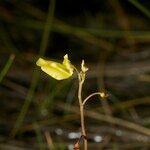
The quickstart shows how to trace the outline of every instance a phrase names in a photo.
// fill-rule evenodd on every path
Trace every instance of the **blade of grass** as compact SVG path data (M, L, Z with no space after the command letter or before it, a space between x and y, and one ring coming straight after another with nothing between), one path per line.
M75 30L78 28L74 28L72 31L71 28L73 26L70 26L61 21L60 21L57 19L55 19L55 23L56 21L58 26L60 23L60 28L62 25L62 29L61 27L62 31L64 29L68 29L64 31L68 32L69 30L69 34L73 34L72 33L78 37L88 42L99 46L103 48L109 50L107 49L111 49L108 47L111 47L111 44L105 41L106 40L99 39L95 37L91 34L89 34L89 33L85 31L85 33L82 29L80 30ZM40 18L44 17L44 12L40 10L39 11L34 7L30 5L28 5L27 4L28 8L30 8L30 10L34 10L39 12L37 16L37 12L36 14L32 11L28 11L28 13L29 13L35 17L39 18L37 19L42 19ZM55 29L56 24L54 27ZM24 4L25 6L26 6L26 4Z
M97 29L88 29L77 27L71 26L55 18L55 21L52 26L52 31L59 33L64 34L72 35L80 37L81 40L82 38L85 42L85 39L82 37L86 38L86 34L85 33L83 37L79 35L78 33L82 34L79 31L86 32L91 35L95 37L95 39L97 35L98 36L104 38L120 38L124 37L128 35L131 35L128 37L138 39L150 39L150 32L145 30L146 31L133 31L135 30L127 31L119 30L113 29L115 30ZM20 18L15 18L12 20L5 18L1 12L0 15L1 19L5 22L13 25L20 26L36 30L43 30L44 26L44 22L39 21L31 19L26 19L25 21ZM94 43L94 38L91 42L90 40L88 41L86 40L88 42L97 45L101 46L100 45L97 40ZM108 46L110 49L109 45Z
M98 71L97 76L97 80L99 91L106 93L105 83L105 79L103 78L105 78L105 74L104 72L106 65L107 60L109 55L110 55L109 52L105 52L107 51L103 52L100 56L100 57L97 67L97 73ZM102 101L100 97L100 99L102 104L102 106L106 115L111 116L112 116L112 111L107 100L105 99L107 98L102 98Z
M11 40L9 35L6 30L3 24L1 22L0 27L0 34L1 36L0 37L2 40L8 51L15 54L16 55L20 54L19 53L18 49L16 48Z
M131 38L142 39L149 39L150 37L150 32L148 31L132 31L114 30L108 30L102 29L104 30L96 29L88 29L71 26L61 21L61 23L55 19L55 21L52 28L52 31L59 33L73 35L77 36L78 34L78 38L80 36L80 39L86 40L82 38L84 37L79 35L79 33L81 34L80 30L81 31L84 32L82 33L86 32L84 38L86 33L91 35L93 36L97 36L105 38L120 38L124 37L128 35L130 35ZM20 22L17 24L14 22L14 24L23 26L26 27L36 29L43 29L43 22L32 20L26 20L25 24L23 21L24 20L18 19L16 22ZM91 41L87 41L96 45L100 45L99 43L95 44L97 41L96 39L96 42Z
M11 54L9 58L4 67L0 73L0 84L7 73L12 64L14 60L15 56L14 54Z
M40 128L37 123L34 123L34 127L36 135L36 136L38 143L39 146L39 150L45 150L44 145L43 139L42 136L40 129Z
M147 9L136 0L127 0L132 4L144 14L149 18L150 18L150 11Z
M53 141L49 132L47 131L45 131L45 136L49 150L54 149L54 146Z
M68 34L74 35L81 39L83 39L83 40L92 44L94 44L104 49L109 50L111 46L111 45L108 41L101 39L97 38L91 34L85 31L83 30L85 29L79 28L75 28L77 27L72 28L72 26L70 26L61 21L55 19L54 25L56 21L57 22L56 25L53 26L54 28L51 28L55 30L55 26L56 28L57 26L56 32L60 31L59 30L60 27L62 32L63 30L63 33ZM28 4L24 3L22 3L21 7L21 9L19 4L18 8L22 10L36 18L42 20L45 18L46 14L42 11L37 8L34 7ZM26 9L27 7L29 10L29 11ZM35 25L34 23L33 26ZM37 12L39 13L36 13Z
M18 131L22 124L24 120L24 119L29 107L34 95L35 89L37 85L39 78L39 74L37 69L35 67L34 71L32 81L24 103L20 113L18 117L14 127L11 133L11 136L14 137ZM44 55L46 50L46 46L47 47L50 34L52 26L52 24L54 16L55 4L55 0L51 0L49 4L49 6L47 18L43 33L41 44L40 43L39 57Z
M101 113L98 113L94 111L87 111L86 109L85 114L85 116L91 118L101 121L102 121L116 125L127 128L133 131L137 131L135 132L143 134L149 136L150 136L150 129L143 126L139 124L132 122L122 119L121 119L117 117L109 116L105 117L107 116ZM71 110L70 108L69 111L75 113L79 114L78 108L75 106L71 106ZM68 108L65 108L63 103L60 103L56 106L61 109L63 110Z

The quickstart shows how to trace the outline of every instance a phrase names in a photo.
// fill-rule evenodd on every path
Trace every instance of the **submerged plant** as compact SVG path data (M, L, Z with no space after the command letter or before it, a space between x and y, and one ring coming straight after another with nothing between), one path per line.
M84 99L82 99L82 92L83 84L85 80L86 76L86 73L88 69L85 65L84 60L82 60L81 67L80 71L72 64L68 58L68 55L66 54L62 63L60 63L53 61L45 60L41 58L38 59L36 63L38 67L39 65L43 71L52 77L57 80L63 80L69 78L73 75L73 74L75 70L78 76L79 85L78 90L78 98L80 110L80 114L81 132L81 136L77 142L76 142L74 146L74 150L80 150L80 142L83 138L83 144L84 150L86 150L88 149L88 145L87 136L85 128L84 113L84 107L87 101L93 96L98 95L103 98L105 97L105 93L101 92L98 92L90 94L89 96Z

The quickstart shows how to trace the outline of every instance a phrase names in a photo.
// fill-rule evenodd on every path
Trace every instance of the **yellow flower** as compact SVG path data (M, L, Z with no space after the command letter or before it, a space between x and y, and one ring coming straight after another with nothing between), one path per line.
M37 60L36 65L41 67L42 71L43 71L52 77L58 80L61 80L66 79L72 76L74 69L73 65L71 63L68 58L68 57L67 53L64 57L64 59L62 63L63 64L53 61L43 60L45 59L40 58Z

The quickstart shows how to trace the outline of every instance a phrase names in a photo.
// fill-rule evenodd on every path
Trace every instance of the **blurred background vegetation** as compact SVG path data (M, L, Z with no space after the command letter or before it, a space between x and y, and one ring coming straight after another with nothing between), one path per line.
M0 149L5 150L55 149L62 150L66 149L71 150L73 145L79 137L80 127L80 123L77 96L78 85L76 76L63 81L57 81L48 76L37 68L35 64L36 60L41 57L58 61L62 61L65 54L67 53L72 63L79 67L82 59L84 59L89 69L83 91L83 97L87 96L91 93L98 91L107 91L109 94L108 100L104 101L95 96L86 106L86 128L88 133L89 145L89 149L107 149L117 150L121 149L126 150L135 149L146 150L150 149L150 47L150 1L146 0L128 0L124 1L118 0L74 0L49 0L37 1L28 0L24 1L14 0L1 0L0 3Z

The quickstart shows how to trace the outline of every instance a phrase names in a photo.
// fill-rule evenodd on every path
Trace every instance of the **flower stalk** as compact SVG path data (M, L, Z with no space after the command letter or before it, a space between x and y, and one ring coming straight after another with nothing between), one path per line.
M92 97L96 95L98 95L103 99L107 97L108 95L103 92L98 92L90 94L88 97L83 100L82 97L82 92L83 86L85 79L86 75L86 71L89 69L85 66L84 60L82 60L81 67L81 71L78 71L75 66L71 64L70 60L68 59L68 55L66 54L62 63L60 63L53 61L45 60L41 58L40 57L36 63L37 65L38 66L42 68L40 69L49 75L57 80L63 80L68 78L72 76L75 69L76 73L77 71L79 85L78 92L78 97L80 112L80 116L81 132L81 136L77 142L74 146L74 150L80 150L80 141L83 140L83 149L86 150L88 149L88 145L87 136L85 128L84 110L84 107L87 101Z
M81 136L83 136L83 140L84 150L87 150L87 142L86 133L85 126L84 111L84 106L82 100L82 91L84 80L81 75L82 74L78 74L79 85L78 92L78 96L80 111L80 115L81 129Z

